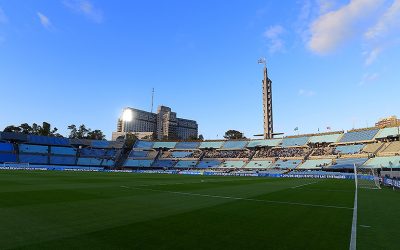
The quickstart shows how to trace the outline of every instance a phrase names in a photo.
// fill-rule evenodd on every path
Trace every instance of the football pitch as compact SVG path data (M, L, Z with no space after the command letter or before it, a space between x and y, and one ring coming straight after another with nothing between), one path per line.
M298 179L246 177L229 177L87 172L27 171L0 171L0 249L7 249L349 249L352 226L355 189L353 180ZM380 190L360 189L358 195L357 249L399 249L398 237L400 229L400 192L384 188Z

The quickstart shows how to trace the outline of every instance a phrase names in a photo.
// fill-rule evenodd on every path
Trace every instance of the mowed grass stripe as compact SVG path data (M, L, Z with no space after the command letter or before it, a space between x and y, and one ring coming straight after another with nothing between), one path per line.
M6 189L20 188L20 191L38 198L42 202L23 204L23 197L18 197L19 192L15 192L15 202L8 201L6 206L0 208L0 241L2 248L16 248L21 247L41 249L90 248L189 249L221 248L230 249L251 249L271 247L278 249L296 248L321 249L322 245L317 241L320 237L333 248L340 249L344 246L348 246L351 223L351 210L333 209L272 204L267 205L241 200L229 200L166 194L137 190L121 190L121 185L156 185L157 189L183 192L248 197L253 199L296 200L326 204L346 205L351 192L338 192L331 196L327 196L323 189L352 190L346 181L325 180L309 186L294 189L289 187L305 184L314 180L256 178L242 177L220 177L161 175L140 175L120 173L21 172L17 171L4 174L0 170L0 181L5 179L10 181ZM55 196L70 196L70 200L64 200ZM44 189L32 193L31 190L40 186ZM14 200L10 192L6 192L8 200ZM46 190L58 190L52 194L46 194ZM321 190L309 191L314 188ZM182 182L186 184L173 185Z

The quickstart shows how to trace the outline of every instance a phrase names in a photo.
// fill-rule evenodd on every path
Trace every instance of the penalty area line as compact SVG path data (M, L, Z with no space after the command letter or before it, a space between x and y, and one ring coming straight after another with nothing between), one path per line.
M203 197L220 199L233 200L251 201L255 202L264 203L277 204L292 205L303 206L314 207L327 208L340 209L353 210L353 208L340 206L327 205L317 204L306 203L292 202L284 201L264 200L238 197L224 196L205 194L194 193L182 192L174 191L162 190L145 188L120 186L122 188L138 190L142 190L154 192L166 193L178 195L191 196Z
M311 185L319 182L317 181L315 182L313 182L300 185L293 187L290 188L293 189L294 189L306 186Z

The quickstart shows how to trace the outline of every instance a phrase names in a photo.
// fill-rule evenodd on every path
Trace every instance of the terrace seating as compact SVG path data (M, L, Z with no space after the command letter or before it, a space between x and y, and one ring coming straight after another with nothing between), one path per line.
M281 144L282 140L283 139L267 139L265 140L253 140L248 143L247 148L262 147L275 147Z
M186 169L195 168L197 164L197 161L191 161L181 160L180 162L179 160L175 166L175 168L184 168Z
M204 158L246 158L250 157L250 151L241 151L237 150L231 151L210 150L209 150L205 152Z
M110 144L110 142L109 141L101 140L94 140L92 141L91 142L91 147L96 148L109 148Z
M219 167L220 168L242 168L245 164L247 162L243 161L224 161L224 163L223 161Z
M105 150L101 149L85 148L83 148L79 150L80 156L89 157L101 157L105 156Z
M100 166L102 161L102 159L98 158L78 158L78 160L77 165L92 166Z
M357 154L361 153L362 150L365 145L361 144L359 145L352 145L342 146L338 146L335 148L335 152L338 154Z
M50 164L61 165L75 165L76 163L76 157L72 156L53 156L53 154L50 158Z
M176 147L174 146L178 143L174 142L155 142L153 145L153 149L157 149L162 148L172 149Z
M339 142L343 143L347 142L351 142L368 141L373 140L375 136L378 132L380 130L376 129L372 129L368 130L365 130L348 132L343 135Z
M63 147L51 146L50 149L51 154L56 155L67 155L76 156L77 152L77 149L70 147Z
M115 165L115 161L114 160L110 160L104 159L101 164L101 166L110 167L114 166Z
M399 154L400 152L400 141L394 141L394 142L389 143L387 147L383 149L380 153L385 154Z
M196 149L200 146L200 142L178 142L175 147L175 149Z
M314 160L308 160L300 165L297 169L320 169L324 167L324 168L331 165L332 163L332 159L318 159Z
M140 140L136 141L136 142L134 146L134 148L141 149L152 149L153 147L154 142L147 141L143 141Z
M20 144L19 147L19 152L22 153L34 153L43 154L47 154L50 152L48 151L49 147L48 146L34 145L24 144Z
M305 148L291 147L293 148L262 148L257 151L254 157L255 158L270 158L289 157L303 157L307 155L310 151L311 149L307 147Z
M315 143L313 144L320 143L334 143L338 141L342 135L343 134L328 134L326 135L312 136L309 141L309 143Z
M224 143L224 141L204 141L206 142L202 142L199 147L201 149L207 149L205 148L213 149L217 149L221 148Z
M151 166L153 162L153 160L137 160L129 159L124 163L124 167L151 167Z
M201 160L197 166L197 168L217 168L221 163L221 161L215 160L202 160L202 162Z
M16 162L17 160L17 156L16 154L9 152L11 153L0 153L0 161L1 163L8 162Z
M272 168L285 169L293 169L297 167L301 162L301 160L279 160L273 164L272 167Z
M177 162L178 161L172 160L156 160L152 165L153 167L168 168L172 168Z
M70 142L68 138L56 137L41 136L35 135L29 135L28 138L28 142L33 144L50 145L63 145L67 146L70 145Z
M378 157L372 158L365 163L363 167L370 168L391 168L389 167L396 168L400 168L400 156L388 156L386 157Z
M244 167L247 169L265 169L270 168L273 162L271 161L251 161Z
M379 130L379 131L375 137L375 139L383 139L393 137L397 137L399 136L400 128L398 127L389 127L391 128L386 128Z
M380 142L376 142L378 143L374 143L368 144L361 150L366 153L370 153L372 154L377 152L375 151L377 151L382 147L383 143Z
M228 149L232 150L239 149L244 149L245 147L248 143L248 141L226 141L223 145L221 149Z
M10 143L6 143L0 142L0 152L13 152L14 150L14 145Z
M131 158L147 158L147 157L149 153L149 151L131 151L130 155L128 156Z
M48 164L48 157L47 155L31 154L20 154L19 157L19 162L35 164Z
M350 158L346 159L337 159L336 162L333 162L331 167L328 168L331 169L352 169L354 168L354 164L356 164L356 166L360 166L365 163L368 159L366 158Z
M306 145L309 140L309 137L294 137L290 138L286 137L288 138L284 138L282 142L282 147L287 147L302 146Z

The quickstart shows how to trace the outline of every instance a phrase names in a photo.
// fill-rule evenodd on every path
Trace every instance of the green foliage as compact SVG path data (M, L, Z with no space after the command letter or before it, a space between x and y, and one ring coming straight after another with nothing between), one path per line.
M90 128L85 128L87 127L83 124L78 127L80 128L77 128L77 126L73 124L69 126L68 125L68 130L70 130L70 133L68 137L71 139L82 139L101 140L105 140L105 136L103 132L102 131L97 129L92 131Z
M44 136L57 137L61 137L63 136L56 132L59 130L56 127L52 129L51 124L47 122L43 122L42 125L37 125L39 124L34 123L31 125L27 124L29 123L24 123L17 127L13 125L8 126L2 131L5 132L9 132L20 133L36 135Z
M243 133L240 132L236 130L230 130L226 131L226 132L224 136L225 139L229 140L242 139L246 139L246 137L244 137Z

